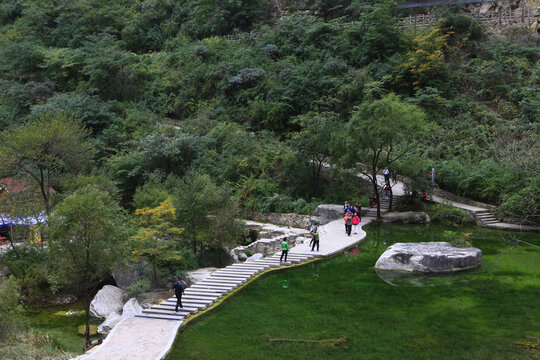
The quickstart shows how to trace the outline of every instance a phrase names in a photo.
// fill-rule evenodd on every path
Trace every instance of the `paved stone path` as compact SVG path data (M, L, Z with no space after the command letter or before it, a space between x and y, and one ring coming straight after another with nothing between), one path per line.
M362 227L372 221L373 217L364 217L360 225L358 234L346 235L343 219L339 219L320 227L320 244L319 251L312 252L309 246L309 241L295 246L289 251L287 262L280 262L280 252L260 260L234 264L218 270L203 280L186 289L182 301L184 307L178 313L174 312L176 301L174 297L143 311L142 315L124 320L115 327L107 337L103 344L78 357L77 360L156 360L163 359L170 351L179 328L191 317L211 306L215 306L223 297L245 283L253 277L267 270L304 263L317 257L324 257L336 254L354 245L365 238L366 234Z
M525 225L513 224L501 222L495 218L490 209L466 204L459 202L446 199L436 195L430 196L430 200L436 203L448 204L461 209L470 213L476 218L481 226L490 228L508 230L530 232L540 232L540 227ZM391 186L394 196L405 196L404 185L401 181L399 181ZM382 186L385 184L383 175L378 175L377 178L378 184ZM362 174L358 176L364 177Z

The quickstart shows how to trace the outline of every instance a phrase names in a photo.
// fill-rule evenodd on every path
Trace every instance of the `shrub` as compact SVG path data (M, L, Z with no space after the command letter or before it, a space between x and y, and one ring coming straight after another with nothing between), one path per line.
M266 72L260 68L245 68L241 69L237 75L230 78L229 83L231 85L237 85L241 87L252 87L256 85L266 76Z
M454 246L459 247L471 247L472 245L468 239L470 237L471 233L459 233L455 231L445 231L443 235L443 236L447 242L448 242Z
M426 209L428 214L430 217L432 222L440 222L440 223L458 226L471 222L469 217L467 213L463 210L452 206L447 204L439 204L430 206Z
M148 280L142 279L137 279L130 285L125 289L129 297L133 297L149 291L151 287L150 283Z
M20 292L20 287L17 283L14 277L10 277L0 283L0 339L6 338L13 333L20 327L19 317L22 312L22 307L19 302L21 297Z

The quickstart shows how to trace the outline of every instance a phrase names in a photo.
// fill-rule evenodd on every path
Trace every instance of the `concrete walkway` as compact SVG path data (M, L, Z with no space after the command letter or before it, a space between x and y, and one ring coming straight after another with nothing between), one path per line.
M243 285L253 277L271 269L301 264L319 257L325 257L333 255L353 246L365 238L366 234L362 227L375 219L364 216L358 230L358 234L346 235L343 219L339 219L320 227L320 246L319 251L311 251L308 241L291 248L288 255L287 262L279 262L280 252L260 260L234 264L218 270L203 280L186 289L186 295L182 297L183 308L177 313L173 312L176 302L174 297L143 311L143 314L137 317L125 319L114 328L102 344L92 349L88 352L75 359L80 360L159 360L164 358L171 349L179 329L185 322L205 309L217 307L221 300L234 290Z
M527 225L511 224L498 221L492 214L490 209L466 204L459 202L446 199L436 195L430 196L430 200L436 203L447 204L461 209L473 215L477 221L478 225L489 228L507 230L526 232L540 232L540 227ZM394 195L399 196L405 195L404 186L403 182L399 181L392 185L392 191ZM377 175L377 181L380 186L384 186L385 183L383 175ZM366 178L360 174L359 176Z

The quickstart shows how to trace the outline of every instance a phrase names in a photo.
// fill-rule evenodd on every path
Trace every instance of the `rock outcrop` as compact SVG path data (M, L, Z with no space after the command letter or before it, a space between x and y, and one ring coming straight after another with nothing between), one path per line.
M123 318L122 316L115 312L112 312L114 313L109 314L104 322L98 326L97 332L101 334L107 334L113 329L115 325L119 323Z
M414 212L410 211L408 212L394 212L383 215L382 220L385 223L394 223L415 224L423 224L430 223L430 219L429 215L423 212Z
M90 314L95 317L102 318L106 318L112 313L118 313L121 311L123 304L124 291L117 287L109 285L105 285L96 295L92 301L90 305Z
M452 272L474 268L480 265L482 256L481 250L476 248L458 248L446 242L422 242L420 243L397 243L391 246L380 256L375 265L375 269L398 271L431 273L438 272Z
M185 274L183 278L183 281L189 286L190 286L206 278L213 272L217 270L217 268L213 267L209 267L205 268L198 268L200 269L185 272Z
M122 316L123 317L130 317L142 314L143 309L139 304L136 298L132 298L126 302L123 307Z
M343 210L344 210L342 205L338 205L320 204L315 210L311 219L313 223L317 222L319 225L323 225L335 220L343 217Z

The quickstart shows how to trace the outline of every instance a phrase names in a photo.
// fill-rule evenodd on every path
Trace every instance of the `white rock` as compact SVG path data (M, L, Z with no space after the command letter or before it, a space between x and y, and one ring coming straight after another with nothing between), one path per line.
M377 261L375 265L375 269L385 270L415 272L450 272L474 268L480 265L482 256L481 250L476 248L458 248L446 242L423 242L419 243L397 243L387 248Z
M196 283L201 281L206 278L210 275L215 271L218 269L214 267L208 267L206 268L201 268L199 269L186 272L183 280L185 281L188 286L190 286Z
M121 321L123 317L117 313L113 312L109 314L104 322L98 326L97 332L101 334L108 334L113 328L113 327Z
M246 262L252 261L259 260L263 258L263 254L259 253L257 253L253 255L248 258L247 258Z
M382 220L384 223L388 223L421 224L430 223L430 219L429 215L423 212L414 212L411 211L407 212L394 212L383 215Z
M132 317L136 315L142 314L143 309L139 304L136 298L132 298L124 304L122 313L122 317Z
M121 311L123 304L124 291L117 287L109 285L105 285L96 295L92 301L90 305L90 314L95 317L103 318L107 318L110 314L115 312L118 313Z

